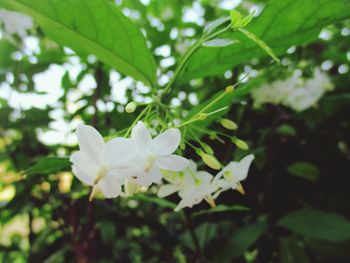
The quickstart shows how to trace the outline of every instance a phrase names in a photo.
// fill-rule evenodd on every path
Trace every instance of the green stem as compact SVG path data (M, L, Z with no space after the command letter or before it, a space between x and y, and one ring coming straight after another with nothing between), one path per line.
M203 39L199 39L193 46L191 46L185 54L179 65L175 71L174 75L172 77L169 82L166 86L164 90L165 95L166 94L169 93L171 88L178 77L187 63L188 61L195 52L195 50L196 52L201 45L202 45Z
M151 106L152 108L152 104L148 104L138 116L134 121L130 127L127 131L125 135L123 136L126 137L130 134L130 133L132 129L141 118L146 112Z

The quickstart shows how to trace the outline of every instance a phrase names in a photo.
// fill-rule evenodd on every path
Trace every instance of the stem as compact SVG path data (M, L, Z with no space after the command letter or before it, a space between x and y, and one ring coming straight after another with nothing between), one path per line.
M203 39L199 39L193 46L191 46L185 54L183 59L181 61L174 74L166 86L164 90L165 95L166 94L169 93L170 89L173 85L175 81L176 80L186 64L190 58L198 48L202 45Z
M135 125L141 118L152 105L150 104L148 104L144 109L138 116L134 121L127 131L125 135L123 136L126 137L130 134L130 133L132 129Z

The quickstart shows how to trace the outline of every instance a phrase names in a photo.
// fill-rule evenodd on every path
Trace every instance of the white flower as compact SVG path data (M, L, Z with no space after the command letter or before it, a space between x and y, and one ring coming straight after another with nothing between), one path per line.
M32 28L33 26L33 22L32 18L26 15L24 15L20 13L9 11L4 10L0 10L0 19L3 21L7 38L11 39L11 35L13 34L17 34L22 39L26 37L27 35L27 30Z
M254 158L254 155L250 154L243 158L241 161L237 162L230 162L223 170L218 173L214 180L214 184L216 184L222 189L214 195L214 198L218 198L216 197L223 191L225 191L229 189L233 189L238 191L242 194L244 194L245 193L243 188L240 182L246 179L246 178L248 174L249 168Z
M90 126L82 125L77 128L77 134L80 150L71 155L70 160L72 163L72 170L76 177L84 183L94 187L90 197L91 200L96 193L97 190L101 190L105 197L108 198L116 197L122 194L121 187L127 176L126 172L129 168L127 164L137 154L137 147L133 140L122 138L116 138L105 143L102 137L97 130Z
M191 207L205 200L214 208L215 204L212 194L218 189L212 183L213 176L207 172L203 171L197 171L197 165L191 160L190 163L187 168L187 169L180 173L172 173L166 176L166 178L171 184L166 184L160 187L158 194L159 197L164 197L177 192L182 199L174 211L178 211L185 207Z
M169 129L152 139L151 135L143 123L140 120L132 129L131 137L137 144L139 153L133 162L136 165L131 169L135 169L133 175L130 180L135 183L144 186L148 186L153 183L158 183L162 177L161 170L174 171L181 171L185 169L188 164L188 160L180 156L173 154L180 144L181 138L181 134L179 130L174 128Z
M327 74L323 72L317 67L314 71L313 78L305 80L299 76L298 72L295 72L293 76L285 80L278 80L268 84L265 84L251 92L254 102L254 106L258 107L266 103L281 104L299 112L303 111L315 105L322 97L326 91L331 90L333 86Z

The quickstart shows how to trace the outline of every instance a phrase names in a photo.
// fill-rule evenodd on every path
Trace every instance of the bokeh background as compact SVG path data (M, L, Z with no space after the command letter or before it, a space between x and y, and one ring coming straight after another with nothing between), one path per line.
M271 63L271 58L257 58L241 63L222 75L191 80L178 86L170 103L175 107L191 108L215 94L219 89L235 83L248 72L251 76L242 82L251 82L254 89L297 74L302 79L312 79L315 68L322 70L333 87L311 106L301 112L280 103L263 103L259 106L249 93L234 102L228 116L240 125L236 135L248 143L256 158L244 183L246 195L231 191L223 193L217 202L231 208L221 212L211 213L207 204L203 203L181 213L173 212L171 206L179 201L175 195L165 200L156 198L153 190L134 198L121 198L110 200L98 198L93 202L87 201L90 189L73 177L68 162L57 161L57 157L65 158L78 147L74 131L79 124L84 123L96 126L103 135L108 136L129 126L137 115L139 109L133 114L124 114L124 106L130 101L149 102L149 88L100 62L93 56L79 56L67 47L55 44L36 24L24 38L15 37L9 42L2 28L0 43L0 262L100 262L333 262L350 262L350 256L350 149L350 77L349 73L350 53L350 20L343 20L324 28L316 39L310 43L290 47L287 52L280 56L281 64ZM214 0L186 1L123 0L114 2L127 16L145 31L160 68L159 85L166 84L180 57L195 39L200 37L205 23L226 15L233 8L245 12L264 9L265 1ZM218 159L224 162L244 156L248 153L227 143L214 142L204 136L203 140L214 148ZM217 122L210 127L217 130L223 129ZM196 160L195 154L189 150L185 153ZM277 86L287 85L282 81Z

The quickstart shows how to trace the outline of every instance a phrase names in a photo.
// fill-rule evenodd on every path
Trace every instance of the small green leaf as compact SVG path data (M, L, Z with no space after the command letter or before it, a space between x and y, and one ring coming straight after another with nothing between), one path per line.
M293 175L296 176L301 177L308 180L312 181L316 181L318 179L319 173L319 169L314 165L310 163L306 162L297 162L287 167L288 172Z
M69 158L65 157L61 158L62 157L46 157L42 159L41 159L33 166L25 171L26 175L43 174L48 174L55 173L61 171L70 169L70 163Z
M205 42L201 45L207 47L222 47L229 46L238 42L232 39L216 38L218 39L213 39Z
M281 62L280 61L274 53L272 49L262 40L259 38L254 34L242 28L239 28L239 31L243 33L246 36L253 41L259 46L269 55L277 62Z
M204 35L208 35L214 31L215 30L222 25L226 23L230 20L230 17L223 17L207 24L204 29L203 32Z
M204 210L197 212L193 213L192 216L194 217L207 214L214 213L226 212L235 211L249 211L251 210L247 207L239 205L228 206L224 205L218 205L215 207L210 209Z
M230 14L232 25L233 28L237 28L242 27L242 17L241 13L235 10L232 10L230 13Z
M291 231L306 237L311 238L321 239L329 241L338 242L344 241L350 239L350 222L346 218L341 215L334 213L328 213L317 210L309 209L302 209L290 213L285 216L279 220L278 225L286 228Z

